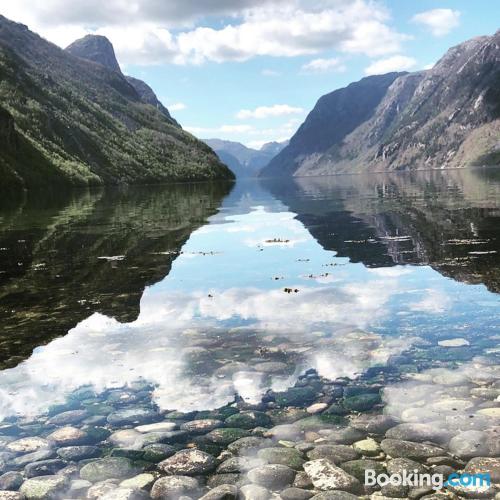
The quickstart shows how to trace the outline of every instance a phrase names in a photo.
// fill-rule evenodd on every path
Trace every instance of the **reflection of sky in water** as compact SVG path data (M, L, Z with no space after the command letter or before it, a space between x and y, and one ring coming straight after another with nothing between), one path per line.
M63 400L65 392L90 383L98 390L122 386L142 378L158 386L153 396L162 409L207 409L220 406L232 400L236 391L249 400L257 400L266 389L286 387L301 369L314 365L325 377L353 376L367 366L385 362L390 354L402 352L419 337L464 336L471 339L498 324L498 298L481 286L466 285L444 277L429 267L413 266L370 269L324 250L311 236L305 227L288 212L269 212L263 207L255 207L249 213L214 217L214 221L194 232L173 264L171 272L163 281L146 289L141 301L141 314L135 322L126 325L97 314L83 321L66 336L36 349L32 357L15 368L0 373L0 415L38 413L54 402ZM258 368L266 360L285 361L291 368L270 376ZM297 288L299 293L284 293L284 287ZM268 243L276 237L288 242Z

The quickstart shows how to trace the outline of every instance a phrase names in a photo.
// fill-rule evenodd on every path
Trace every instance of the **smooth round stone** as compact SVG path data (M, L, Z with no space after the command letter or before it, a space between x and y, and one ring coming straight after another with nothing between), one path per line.
M29 478L40 476L44 476L53 475L66 466L66 464L64 461L57 459L50 459L31 463L25 466L24 471L26 477Z
M140 425L149 423L158 418L158 413L153 410L139 407L137 408L119 410L108 415L107 419L108 423L114 426L133 425Z
M19 489L24 480L23 476L19 472L11 471L5 473L0 476L0 490L8 490L15 491Z
M359 458L359 453L351 447L344 445L334 445L326 444L324 445L319 445L307 453L307 457L311 460L322 459L327 459L336 464L339 464L343 462L355 460L355 459Z
M292 423L307 416L307 413L304 409L290 407L286 408L274 409L266 412L274 425L287 424Z
M182 441L187 437L187 432L179 430L173 430L175 431L161 432L151 432L146 434L142 434L142 437L144 446L151 444L160 443L174 443Z
M147 461L156 463L161 461L175 454L176 450L177 451L175 447L167 444L159 443L156 443L145 446L143 449L143 459Z
M333 490L356 491L360 490L361 486L358 480L340 468L333 465L329 460L323 458L304 463L304 469L306 473L310 478L315 488L322 490Z
M12 464L16 466L23 467L28 464L34 462L40 461L48 459L53 458L55 454L55 449L40 449L40 450L20 456L12 460Z
M183 495L189 495L195 493L198 489L198 482L193 478L186 476L179 476L168 476L158 479L153 485L150 496L154 499L169 500L178 500Z
M381 450L380 446L378 442L371 438L368 438L363 440L355 442L353 445L354 450L361 454L365 456L377 456Z
M293 487L287 488L280 493L280 498L283 500L307 500L313 496L315 496L313 492L303 489Z
M219 420L213 419L198 419L200 420L195 420L182 424L180 428L185 431L192 434L204 434L209 432L222 426L223 422Z
M438 345L442 347L458 347L469 346L470 342L467 340L463 338L453 338L455 339L450 339L442 340L438 341Z
M451 453L461 458L471 458L479 456L486 456L490 455L490 448L489 437L487 433L480 431L471 430L462 432L451 439L448 446Z
M218 486L211 490L200 498L200 500L236 500L238 497L238 489L235 485L227 484L222 485Z
M158 469L168 474L175 475L195 476L198 475L206 474L214 470L216 466L216 460L213 456L198 449L185 449L176 453L172 456L163 461L158 464Z
M143 489L149 489L157 478L154 474L148 473L142 473L130 478L123 481L118 485L122 488Z
M51 443L46 439L38 437L26 437L11 442L7 444L5 448L10 451L16 453L30 453L35 452L42 449L46 449L51 447Z
M246 455L266 446L272 446L272 441L261 437L253 436L249 436L241 438L230 443L227 448L229 452L235 455Z
M350 426L357 430L366 432L372 434L384 435L391 427L397 425L398 421L393 417L386 415L360 415L350 420Z
M236 473L247 472L247 471L260 466L266 464L266 462L260 458L242 457L231 457L220 464L217 469L217 474Z
M96 458L100 456L101 452L99 448L95 446L71 446L59 448L57 451L57 455L64 460L69 461L78 461L87 459L92 458Z
M273 362L269 361L271 362L266 362L258 363L254 365L254 369L259 372L266 373L281 373L285 372L289 370L289 366L285 363L279 362Z
M265 488L261 486L253 484L249 484L241 487L239 493L241 500L270 500L271 496L270 492Z
M393 427L386 432L386 438L419 442L429 441L441 444L446 444L452 436L450 432L444 429L438 429L435 425L415 423L402 423Z
M99 497L99 500L146 500L150 498L150 497L146 491L139 490L131 488L126 488L120 487L110 491Z
M265 426L271 425L271 420L268 415L262 412L256 411L244 411L230 416L226 419L225 424L229 427L233 427L243 429L252 429L256 427Z
M133 475L136 471L129 459L122 457L108 457L96 460L84 465L80 471L80 477L93 483L109 479L122 478Z
M340 444L344 444L348 445L360 440L366 437L366 433L360 430L350 427L341 427L327 430L324 436L326 440L330 443Z
M316 391L309 387L293 387L283 392L279 392L275 393L275 401L277 405L285 407L286 406L304 406L312 403L316 397Z
M60 413L50 418L47 422L49 425L64 426L79 423L89 415L87 410L71 410L64 412Z
M357 459L359 460L348 461L341 464L341 468L347 472L347 473L356 478L362 483L364 484L365 470L370 469L375 471L377 475L385 473L385 469L384 465L380 462L368 459Z
M346 409L353 411L367 411L377 404L381 402L380 394L366 393L358 395L349 397L344 399L343 404Z
M134 449L140 449L144 442L144 435L136 430L132 429L125 429L114 432L110 435L108 439L114 446L119 447Z
M306 409L307 413L312 414L317 414L322 412L328 408L328 404L326 403L316 403L312 405L311 405Z
M285 465L294 469L301 469L304 461L300 452L293 448L270 447L272 448L265 448L259 451L257 455L259 458L270 464L278 464Z
M149 424L137 426L134 430L140 433L161 432L169 432L174 430L177 428L177 424L172 422L161 422L157 423Z
M249 482L245 475L238 473L226 473L222 474L215 474L210 476L207 481L207 486L211 489L226 484L231 484L239 487Z
M222 445L227 445L242 438L249 436L249 432L246 430L238 428L219 428L212 431L205 435L206 439L214 443Z
M52 441L56 443L57 446L65 446L85 444L88 440L88 436L87 433L80 429L71 426L67 426L58 429L50 434L47 438Z
M407 498L409 490L409 487L406 485L397 485L389 483L382 487L380 492L383 497L394 498Z
M39 500L54 499L68 486L68 480L66 477L58 475L50 475L46 476L43 476L27 479L20 488L20 492L26 500Z
M429 457L444 455L444 450L438 447L421 443L417 443L408 441L391 439L384 439L381 443L381 447L384 452L394 458L408 458L418 460L423 460Z
M267 464L248 471L248 479L253 483L272 490L282 489L292 484L295 477L295 471L288 466L277 464Z
M489 473L493 483L500 483L500 458L486 457L475 457L470 460L467 464L465 468L465 472L472 474L481 473Z

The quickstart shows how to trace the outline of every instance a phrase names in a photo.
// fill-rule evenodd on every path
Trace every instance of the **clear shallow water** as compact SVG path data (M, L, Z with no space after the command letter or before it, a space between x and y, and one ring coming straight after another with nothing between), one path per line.
M155 386L151 397L161 410L191 411L218 408L234 400L236 394L255 404L268 389L281 390L292 385L299 374L310 367L326 378L356 377L372 366L381 366L404 353L408 373L438 368L474 370L475 356L489 356L494 367L498 353L500 315L499 282L500 181L491 170L389 176L348 176L297 180L289 183L247 181L232 188L201 185L76 194L57 203L39 200L5 208L0 218L1 275L1 351L5 368L0 374L0 418L34 418L81 386L91 386L96 392L129 386L141 380ZM464 338L470 345L448 348L437 345L440 340ZM395 389L388 397L389 407L403 397Z

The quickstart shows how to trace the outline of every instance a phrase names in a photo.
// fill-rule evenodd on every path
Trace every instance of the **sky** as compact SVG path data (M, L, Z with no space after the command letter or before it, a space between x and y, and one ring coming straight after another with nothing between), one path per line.
M256 148L269 141L281 141L290 138L303 121L320 96L366 76L394 71L414 71L429 68L452 46L475 36L493 34L500 26L500 2L489 0L421 0L417 1L389 0L109 0L15 0L0 0L0 13L15 21L21 22L50 41L62 47L89 33L104 35L112 42L123 72L146 81L185 129L202 138L218 138L237 141Z

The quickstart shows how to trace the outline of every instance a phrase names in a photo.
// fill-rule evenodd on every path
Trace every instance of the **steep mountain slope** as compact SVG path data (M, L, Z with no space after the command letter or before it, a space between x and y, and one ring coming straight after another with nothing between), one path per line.
M450 49L444 57L430 70L400 76L392 83L372 114L348 134L342 135L334 132L344 128L346 121L342 114L330 108L330 133L321 147L314 149L303 143L304 130L309 130L312 138L315 132L322 135L320 124L312 120L310 115L291 141L290 146L274 159L264 173L271 174L286 173L298 176L372 170L378 171L462 167L473 164L500 164L500 31L494 35L475 38Z
M384 75L370 76L321 97L296 133L291 139L289 145L276 156L263 171L264 175L294 174L299 168L305 168L327 152L332 145L340 143L346 136L371 117L386 93L388 88L401 73L391 73Z
M203 141L213 149L224 163L230 167L237 177L252 177L257 176L260 170L269 163L272 158L287 145L287 142L272 142L264 144L260 150L249 148L239 142L217 139L204 139Z
M121 73L94 62L75 57L31 32L26 26L12 22L0 15L0 105L6 112L1 116L3 141L9 140L10 148L0 148L0 187L7 188L55 185L83 185L109 183L144 183L225 178L233 178L232 174L206 145L178 127L151 105L143 103L137 92Z
M75 41L64 50L75 56L98 63L112 70L122 74L121 69L115 55L114 49L111 43L105 36L95 35L87 35L82 38ZM169 121L178 126L179 125L171 116L168 110L159 100L151 87L141 80L127 75L123 75L128 82L136 91L141 101L151 105L158 109Z

